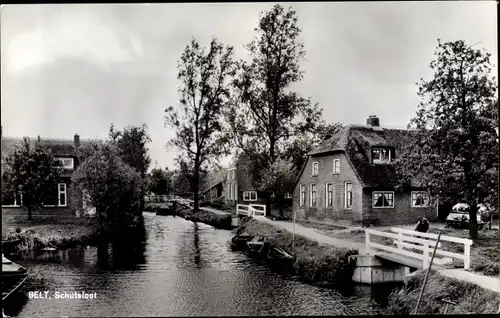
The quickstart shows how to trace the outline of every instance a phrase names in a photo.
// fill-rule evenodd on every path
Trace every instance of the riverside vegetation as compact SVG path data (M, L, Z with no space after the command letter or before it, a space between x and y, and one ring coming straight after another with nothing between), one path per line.
M23 216L2 217L2 241L10 241L21 240L16 249L23 250L34 250L46 248L66 248L81 244L94 242L100 235L98 224L95 219L81 218L42 217L29 221Z
M500 301L500 294L482 288L474 284L443 276L435 271L431 270L421 301L418 314L440 314L444 313L446 304L440 300L447 299L456 303L456 306L450 305L447 314L492 314L497 312ZM418 300L426 271L421 271L410 278L405 287L395 291L389 296L388 305L386 309L388 314L407 315L412 313Z
M357 254L358 250L352 249L338 248L321 244L296 234L294 240L291 233L285 230L278 229L271 225L262 223L251 219L242 221L241 230L253 236L258 236L265 237L269 242L271 246L277 247L289 252L292 252L293 241L295 240L295 256L292 264L292 268L287 269L293 274L298 276L306 282L324 286L331 286L335 287L340 286L347 282L351 283L351 278L354 270L355 264L348 260L348 256Z

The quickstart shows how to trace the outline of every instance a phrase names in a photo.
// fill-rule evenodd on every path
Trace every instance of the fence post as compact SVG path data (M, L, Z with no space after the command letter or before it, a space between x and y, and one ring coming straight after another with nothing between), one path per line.
M370 254L371 254L370 241L370 234L366 228L365 230L365 248L367 253Z
M470 268L470 244L465 243L464 250L464 257L465 255L464 262L464 269L467 270Z
M423 269L427 269L429 266L429 246L428 242L424 242L426 243L423 243Z

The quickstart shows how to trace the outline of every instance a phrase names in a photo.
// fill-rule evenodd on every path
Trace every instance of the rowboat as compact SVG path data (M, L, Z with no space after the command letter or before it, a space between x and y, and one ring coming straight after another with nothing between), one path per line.
M2 254L2 301L5 301L6 299L23 285L28 276L27 269L13 262L8 259Z
M231 248L233 251L238 250L243 250L247 247L246 243L254 237L252 236L247 233L242 233L235 236L231 239Z

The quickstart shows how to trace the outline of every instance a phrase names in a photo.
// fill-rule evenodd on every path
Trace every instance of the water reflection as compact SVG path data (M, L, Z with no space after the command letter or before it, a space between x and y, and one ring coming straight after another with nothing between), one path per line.
M183 219L145 213L145 226L129 232L114 233L109 240L104 240L96 247L80 247L64 251L22 254L17 261L29 269L30 277L22 293L8 302L5 307L5 313L14 316L196 316L243 315L330 315L374 313L377 307L373 305L372 290L356 290L356 296L346 296L334 290L312 286L273 272L266 265L230 250L228 242L233 234L229 231L217 230L204 224L188 222ZM53 300L27 299L26 294L30 290L67 291L84 290L98 293L98 300Z

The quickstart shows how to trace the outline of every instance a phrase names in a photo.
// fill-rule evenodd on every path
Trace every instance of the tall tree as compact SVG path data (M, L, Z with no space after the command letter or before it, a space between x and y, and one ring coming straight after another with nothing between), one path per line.
M169 141L169 145L179 148L181 152L180 160L182 171L186 170L190 177L191 188L194 195L194 210L197 211L199 207L199 189L200 175L210 160L217 158L224 153L222 129L222 111L227 105L230 93L228 82L234 74L235 70L233 59L233 48L221 44L216 38L212 38L208 49L202 48L198 42L194 39L187 45L178 64L178 78L182 84L179 90L180 99L178 107L169 106L166 110L166 124L175 129L177 135Z
M56 186L61 174L58 165L60 165L54 158L50 150L44 149L38 141L32 146L29 138L24 137L21 145L16 147L6 158L5 167L2 167L2 185L4 188L1 194L13 195L18 197L28 212L28 219L32 221L32 211L37 208L42 207L44 198L52 188Z
M399 158L400 164L398 170L403 177L402 181L406 184L415 181L427 187L431 194L441 196L447 192L455 202L466 202L470 207L470 237L475 240L478 236L477 221L478 204L493 197L498 197L498 188L489 187L498 179L498 143L496 130L498 123L497 84L491 74L490 53L471 47L461 40L443 43L438 39L438 46L435 52L435 59L429 64L435 75L429 80L420 79L418 91L421 101L416 114L409 125L416 129L413 143L408 146L403 155ZM421 177L417 180L413 177L416 173ZM449 193L448 188L456 189L453 193Z
M250 57L249 61L239 61L238 74L234 82L234 96L231 109L226 114L226 128L229 138L250 160L253 180L256 187L263 184L264 173L282 156L292 137L313 130L321 118L322 111L317 104L312 104L310 100L302 97L296 92L292 90L294 84L299 83L303 77L303 72L300 68L300 63L305 57L304 43L299 39L301 31L297 23L297 14L291 7L286 10L280 5L274 5L270 11L262 12L259 18L258 25L255 29L257 35L246 47ZM267 193L267 205L269 209L269 203L271 188L262 190Z
M112 123L109 130L109 137L112 143L113 143L118 147L120 156L129 165L134 168L143 176L145 175L151 162L148 152L147 143L152 142L148 132L146 124L139 126L128 126L123 129L123 131L116 131Z

